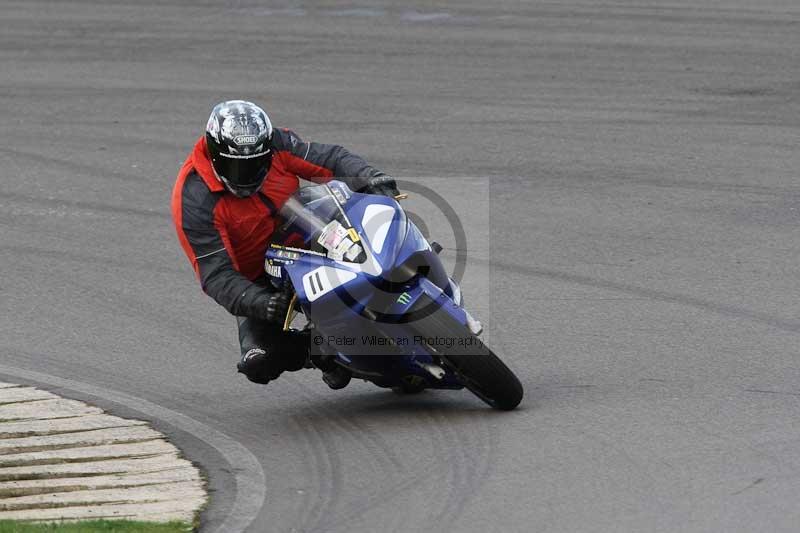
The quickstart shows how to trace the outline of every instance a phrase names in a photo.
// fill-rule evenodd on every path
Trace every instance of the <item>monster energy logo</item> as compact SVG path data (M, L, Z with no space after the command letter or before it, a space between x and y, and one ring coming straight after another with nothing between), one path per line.
M398 297L397 302L405 305L408 304L411 300L411 295L406 292L404 292Z

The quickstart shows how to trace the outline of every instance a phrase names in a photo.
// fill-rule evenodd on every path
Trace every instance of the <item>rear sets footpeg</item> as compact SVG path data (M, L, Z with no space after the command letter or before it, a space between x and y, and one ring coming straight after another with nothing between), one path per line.
M440 380L444 377L446 373L444 369L439 366L434 364L424 363L417 361L416 362L417 365L432 375L435 379Z

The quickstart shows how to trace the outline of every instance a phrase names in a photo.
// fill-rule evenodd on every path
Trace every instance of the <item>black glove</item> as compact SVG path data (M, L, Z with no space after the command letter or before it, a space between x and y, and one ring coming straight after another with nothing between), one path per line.
M260 318L266 321L283 324L288 311L290 300L289 295L284 292L277 292L266 297L264 304L261 310L261 314Z
M392 198L400 194L396 184L395 179L387 175L380 175L368 179L366 185L357 192L382 195Z

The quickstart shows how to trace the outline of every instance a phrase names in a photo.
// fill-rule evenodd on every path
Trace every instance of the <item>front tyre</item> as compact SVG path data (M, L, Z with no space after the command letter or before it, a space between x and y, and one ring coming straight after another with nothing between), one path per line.
M523 388L518 378L479 338L443 310L439 309L410 324L411 328L425 339L450 339L450 342L430 342L427 346L428 350L439 357L442 363L457 375L465 387L493 408L504 410L512 410L518 406L523 397ZM419 308L426 303L417 301L414 307ZM426 298L428 306L433 303Z
M441 356L448 366L459 376L466 388L492 407L501 410L512 410L517 407L523 397L523 387L514 373L485 345L481 344L482 349L473 351L459 350L459 353L442 354Z

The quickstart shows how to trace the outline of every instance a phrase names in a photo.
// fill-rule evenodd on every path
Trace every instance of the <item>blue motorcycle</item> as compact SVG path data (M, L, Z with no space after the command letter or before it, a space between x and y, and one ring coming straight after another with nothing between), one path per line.
M463 307L460 287L447 274L439 257L441 246L427 240L409 218L396 200L382 196L354 193L342 182L332 181L327 184L301 188L281 207L281 223L266 254L265 269L274 286L293 295L283 329L289 329L298 311L305 315L312 345L312 362L333 362L349 370L353 376L396 391L412 393L427 389L460 389L465 387L495 409L513 410L523 398L523 388L517 377L479 338L482 327Z

